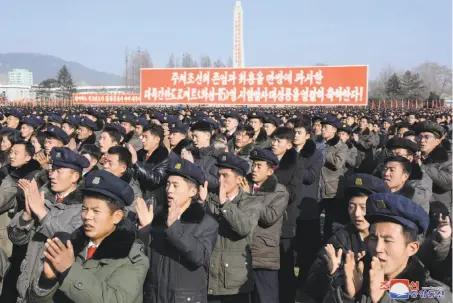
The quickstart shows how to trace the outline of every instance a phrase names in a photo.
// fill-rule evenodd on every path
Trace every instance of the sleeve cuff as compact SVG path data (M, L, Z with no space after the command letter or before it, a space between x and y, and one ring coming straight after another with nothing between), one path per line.
M38 285L36 286L42 290L49 290L51 289L57 284L58 280L59 279L55 279L51 280L46 277L44 273L43 272L39 278Z
M171 226L166 229L166 234L169 240L175 239L179 239L183 234L184 232L182 224L180 220L176 220Z

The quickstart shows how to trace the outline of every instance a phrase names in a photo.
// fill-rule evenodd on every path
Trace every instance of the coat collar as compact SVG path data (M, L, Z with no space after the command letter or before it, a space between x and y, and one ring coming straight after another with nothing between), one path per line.
M71 205L82 204L83 202L83 196L81 191L76 188L75 190L70 193L65 197L64 198L62 202L59 202L67 205ZM44 193L45 197L45 199L54 203L56 202L56 193L53 192L50 187L50 181Z
M35 160L33 159L21 167L19 168L13 168L9 163L8 168L8 173L15 179L20 179L24 178L29 174L34 171L40 170L40 164Z
M201 222L204 217L206 213L202 203L195 199L193 199L190 205L181 215L180 220L182 223L197 224ZM153 225L166 225L167 218L168 214L168 205L161 205L160 209L156 213L156 217L153 221Z
M245 146L239 151L238 156L249 156L251 152L254 148L255 147L253 143L251 143ZM234 147L234 144L233 145Z
M275 192L278 182L278 180L275 174L272 174L259 188L258 193L268 193ZM251 189L255 183L253 182L251 174L250 174L246 177L250 187Z
M266 131L262 128L261 128L259 132L258 136L257 136L255 141L258 143L263 142L265 142L268 138Z
M288 169L294 168L298 161L299 153L293 148L288 150L287 150L280 161L279 164L278 168L285 170L290 170Z
M130 132L126 134L124 138L124 142L128 142L133 139L136 133L134 132L136 131L130 131Z
M440 163L445 162L449 160L449 156L447 151L440 143L439 145L435 147L424 161L424 164L433 163Z
M420 166L415 162L411 162L411 164L412 168L411 173L409 177L409 180L421 180L423 177L423 173Z
M365 135L370 135L371 132L369 128L368 127L360 133L362 134L360 135L364 135L367 136Z
M119 259L126 258L129 254L132 246L135 241L135 234L133 224L129 219L125 219L116 227L115 231L104 239L96 250L92 259L96 260L107 259ZM75 254L81 254L89 243L90 239L86 236L82 226L72 234L71 241L73 245Z
M147 162L148 163L159 163L163 161L167 158L169 153L167 148L162 145L159 145L152 153ZM146 157L146 151L143 149L141 149L140 152L140 158L143 160L141 161L145 161Z
M310 158L315 152L317 147L315 142L313 140L309 139L308 139L303 147L300 152L300 155L304 158Z
M415 194L415 188L411 186L411 185L406 182L401 189L396 192L395 193L395 194L406 197L407 198L412 200Z
M82 144L95 144L96 142L96 136L94 132L93 134L89 136L86 140L82 141Z
M128 168L125 172L121 177L120 179L124 181L129 184L132 180L133 176L133 174L131 170L131 169Z
M333 138L327 141L326 140L326 145L331 146L335 146L340 142L340 138L338 136L334 136Z

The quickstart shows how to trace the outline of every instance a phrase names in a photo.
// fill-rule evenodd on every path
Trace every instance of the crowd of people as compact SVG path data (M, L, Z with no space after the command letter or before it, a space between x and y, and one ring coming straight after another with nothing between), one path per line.
M0 116L0 278L1 302L76 302L138 302L161 303L179 302L292 303L296 301L319 302L388 302L410 298L414 302L451 302L452 272L452 233L451 222L452 194L452 118L450 109L442 108L411 111L347 107L329 108L294 108L116 107L19 108L3 107ZM410 288L393 287L394 281L409 281Z

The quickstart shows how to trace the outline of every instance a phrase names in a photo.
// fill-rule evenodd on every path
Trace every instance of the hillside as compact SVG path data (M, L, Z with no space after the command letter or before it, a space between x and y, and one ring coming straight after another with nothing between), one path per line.
M75 62L69 62L59 58L49 55L26 53L4 53L0 55L0 80L5 81L8 71L14 68L20 68L27 69L33 72L34 82L37 84L46 79L56 76L59 69L65 64L66 64L73 76L73 80L80 85L122 85L122 77L117 75L97 71L84 66Z

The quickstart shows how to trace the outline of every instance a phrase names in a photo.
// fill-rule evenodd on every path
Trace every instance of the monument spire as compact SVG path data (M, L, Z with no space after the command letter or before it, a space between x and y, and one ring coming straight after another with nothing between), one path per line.
M233 67L238 68L244 68L244 56L243 33L243 17L242 0L236 0L236 3L234 11L234 30L233 53Z

